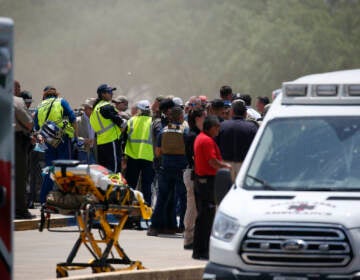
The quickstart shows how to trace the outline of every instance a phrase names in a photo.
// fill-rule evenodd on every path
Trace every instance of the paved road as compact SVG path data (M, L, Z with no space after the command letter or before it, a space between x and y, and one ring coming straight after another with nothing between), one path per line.
M26 280L52 279L56 277L55 271L56 263L65 261L78 235L77 233L58 233L45 231L41 232L35 230L17 231L14 234L14 245L15 249L14 260L14 280ZM191 251L183 249L183 239L181 235L172 236L170 235L165 235L157 237L150 237L146 235L146 231L128 230L122 230L120 237L120 244L131 259L141 261L145 267L153 269L160 269L176 267L205 265L206 262L191 259ZM86 262L92 258L85 247L81 246L76 260ZM70 272L69 276L91 274L90 268L78 271ZM61 228L64 229L76 229L76 227Z

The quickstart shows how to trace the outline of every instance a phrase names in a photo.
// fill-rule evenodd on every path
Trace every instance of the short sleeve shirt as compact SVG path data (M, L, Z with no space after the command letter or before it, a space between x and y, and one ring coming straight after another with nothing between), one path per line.
M29 124L33 123L33 119L28 111L22 98L14 96L13 99L14 103L15 119L14 117L15 125L15 131L20 131L25 133L29 133L28 132L26 128L26 125Z
M213 138L207 135L203 132L199 132L201 133L196 137L194 144L195 173L199 176L212 176L216 175L217 170L210 166L209 160L213 159L222 160L221 154L219 148Z

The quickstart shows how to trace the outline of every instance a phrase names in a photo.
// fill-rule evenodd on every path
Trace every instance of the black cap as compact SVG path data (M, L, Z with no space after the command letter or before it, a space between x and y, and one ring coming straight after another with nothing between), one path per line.
M23 99L25 103L30 103L34 100L32 100L32 96L31 92L25 90L21 92L20 95Z
M105 92L111 92L116 90L116 88L111 86L107 84L102 84L98 87L97 92L98 95Z
M225 106L224 101L221 99L215 99L211 101L211 106L214 108L224 108Z
M164 99L160 102L159 109L160 111L164 112L173 107L176 105L172 99L170 98L166 98Z

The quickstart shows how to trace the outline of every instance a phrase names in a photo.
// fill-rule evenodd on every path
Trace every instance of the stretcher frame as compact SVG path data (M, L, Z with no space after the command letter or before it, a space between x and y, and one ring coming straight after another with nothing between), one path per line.
M59 160L53 162L53 165L61 168L61 171L53 171L53 179L56 184L61 187L63 191L81 194L85 194L90 193L96 197L96 203L87 203L81 206L80 209L74 209L75 216L78 226L79 235L70 252L65 262L58 263L56 266L56 274L57 278L67 277L69 271L90 268L94 273L140 269L146 269L139 260L131 260L120 245L119 240L120 234L129 216L140 216L145 220L151 219L152 209L146 205L142 197L137 197L136 203L130 199L131 192L129 187L125 196L121 197L121 201L118 205L109 203L110 194L116 189L116 185L109 185L107 192L102 192L96 187L89 174L85 175L74 174L65 169L76 166L79 162L71 160ZM47 223L47 229L50 230L50 221L51 213L56 213L58 209L53 206L49 206L45 204L41 210L41 221L39 227L40 232ZM73 262L82 244L86 247L93 257L89 262ZM109 223L108 214L118 219L117 223ZM96 238L92 232L93 229L98 229L100 238ZM100 244L104 244L106 248L101 248ZM116 267L113 265L122 265L122 267Z

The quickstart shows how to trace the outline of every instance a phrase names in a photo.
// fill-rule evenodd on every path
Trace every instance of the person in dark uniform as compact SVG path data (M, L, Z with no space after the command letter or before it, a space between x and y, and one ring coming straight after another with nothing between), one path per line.
M231 110L232 120L226 120L221 123L220 130L219 134L216 140L219 146L224 161L228 162L232 167L232 180L234 181L237 174L253 140L256 134L258 128L256 124L252 121L246 120L246 115L247 109L245 104L243 100L234 100L231 105Z
M204 119L203 130L196 138L194 144L195 184L195 192L196 206L198 213L195 224L193 251L192 257L195 259L209 259L209 242L211 231L216 209L214 193L214 181L216 173L219 168L226 168L231 169L231 165L223 161L221 155L219 148L213 138L219 134L220 126L219 119L215 116L209 116Z
M185 136L187 133L187 128L183 123L183 111L181 107L176 106L171 109L171 121L161 132L158 137L158 142L155 151L157 157L161 156L161 165L159 173L159 189L155 208L151 220L151 226L146 235L155 236L161 233L167 233L171 234L184 228L184 219L186 208L186 190L183 179L183 170L186 168L187 162L185 154ZM176 215L176 198L179 199L180 221L179 226L177 226Z

